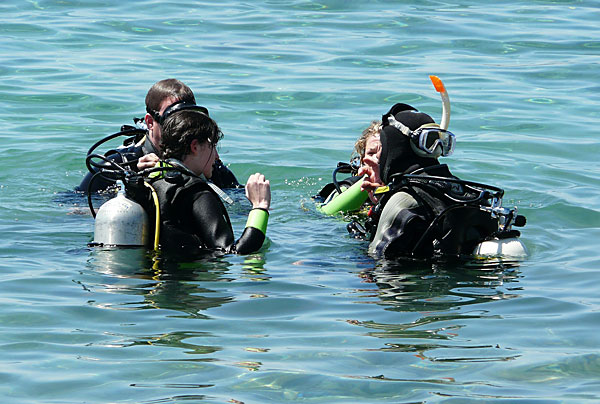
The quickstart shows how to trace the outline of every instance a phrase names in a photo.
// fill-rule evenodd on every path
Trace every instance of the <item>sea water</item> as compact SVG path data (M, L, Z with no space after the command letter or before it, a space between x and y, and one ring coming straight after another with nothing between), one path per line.
M599 201L600 5L592 0L476 1L223 1L5 0L0 8L0 395L6 403L148 403L187 402L226 403L425 403L446 402L592 403L600 399ZM242 182L252 173L263 172L272 183L273 201L267 241L260 253L203 260L164 259L143 249L91 249L94 222L84 198L71 192L85 173L85 153L94 142L143 116L145 93L154 82L171 76L186 82L225 132L218 152ZM521 263L477 266L438 263L377 261L367 255L367 243L348 236L344 219L319 215L311 198L328 181L337 161L346 161L360 132L397 102L408 103L440 120L442 103L427 76L434 73L445 82L452 102L451 129L459 139L455 153L444 160L459 177L505 188L505 206L517 206L528 221L521 234L531 256ZM240 236L249 207L238 193L231 215L235 233Z

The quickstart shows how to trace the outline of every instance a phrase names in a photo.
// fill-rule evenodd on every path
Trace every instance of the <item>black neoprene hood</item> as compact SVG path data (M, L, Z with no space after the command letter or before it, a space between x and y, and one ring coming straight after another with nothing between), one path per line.
M413 150L410 143L410 139L393 126L389 125L388 116L393 115L395 119L414 131L424 124L435 123L433 119L427 114L418 111L413 107L407 104L397 103L387 113L382 116L382 121L383 127L380 134L382 148L380 160L380 176L383 182L387 184L393 174L403 173L408 170L412 172L416 169L438 164L437 159L418 156Z

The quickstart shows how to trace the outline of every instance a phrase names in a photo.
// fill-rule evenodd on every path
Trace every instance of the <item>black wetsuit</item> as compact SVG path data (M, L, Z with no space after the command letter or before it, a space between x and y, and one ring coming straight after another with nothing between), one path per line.
M107 158L119 164L130 162L150 153L159 154L156 148L149 138L145 136L142 143L138 145L134 144L127 147L114 150L108 153ZM241 187L235 176L220 160L216 160L213 167L213 172L211 181L220 188L236 188ZM92 193L103 191L115 183L108 179L97 175L88 191ZM87 193L89 185L93 177L94 173L88 172L82 180L79 186L75 187L75 191ZM137 172L136 163L129 167Z
M263 232L253 227L246 227L240 239L235 242L233 230L225 207L218 196L204 179L179 172L167 172L163 178L153 181L152 185L157 193L159 201L161 218L160 240L161 248L170 251L179 251L189 253L199 252L203 250L216 250L228 253L248 254L259 250L264 242L265 236ZM138 201L145 207L151 217L154 216L155 206L149 198Z

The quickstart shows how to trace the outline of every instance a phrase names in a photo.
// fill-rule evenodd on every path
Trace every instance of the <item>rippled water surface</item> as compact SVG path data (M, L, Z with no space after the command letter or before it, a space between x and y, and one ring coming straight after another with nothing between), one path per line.
M309 402L314 403L462 403L466 402L579 403L600 401L599 200L600 10L598 2L569 0L504 1L495 5L474 1L299 1L213 2L6 0L0 8L0 397L11 403L166 403L174 402L247 403ZM156 257L143 250L99 250L86 247L93 235L93 218L87 213L85 200L71 192L85 172L84 155L94 142L144 113L144 95L154 81L176 76L189 85L224 130L220 154L241 180L261 170L272 182L273 205L266 246L259 254L186 262ZM449 264L377 262L368 256L363 242L347 237L344 220L320 216L309 197L330 180L335 163L348 159L354 140L366 126L397 102L409 103L439 119L442 106L427 76L434 73L444 80L452 101L451 129L459 136L456 153L445 160L459 177L504 187L508 204L517 205L529 221L522 234L532 256L517 265L476 266ZM248 206L240 202L231 214L236 235L241 234Z

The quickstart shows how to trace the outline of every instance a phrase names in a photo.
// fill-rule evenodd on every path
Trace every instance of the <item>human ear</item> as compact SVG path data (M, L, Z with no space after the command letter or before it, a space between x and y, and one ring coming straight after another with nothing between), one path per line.
M145 118L145 122L148 129L152 129L154 125L155 122L152 116L148 113L146 113Z
M200 145L198 140L194 138L190 144L190 150L192 154L196 154L198 152Z

